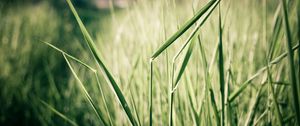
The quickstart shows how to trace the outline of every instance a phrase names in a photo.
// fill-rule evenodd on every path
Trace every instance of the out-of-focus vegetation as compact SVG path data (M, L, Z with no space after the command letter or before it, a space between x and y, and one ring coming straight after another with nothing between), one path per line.
M237 0L221 1L180 0L152 1L142 0L132 1L131 7L120 9L112 7L99 11L94 5L73 1L81 20L75 18L66 1L14 0L0 1L0 125L141 125L263 125L298 125L299 117L295 103L299 102L299 26L300 22L299 9L300 2L295 0L263 1L241 1ZM184 24L195 15L201 15L199 9L208 7L199 20L192 21L190 26ZM174 57L185 43L187 42L179 56ZM83 21L81 29L77 23ZM288 13L284 19L284 9ZM76 57L79 61L74 60L70 55ZM294 73L296 82L291 79ZM295 57L289 57L292 51ZM57 48L65 51L60 53ZM210 1L212 6L206 6ZM287 46L290 41L291 48ZM287 8L282 8L285 3ZM188 29L182 29L185 25ZM84 31L85 27L89 33Z

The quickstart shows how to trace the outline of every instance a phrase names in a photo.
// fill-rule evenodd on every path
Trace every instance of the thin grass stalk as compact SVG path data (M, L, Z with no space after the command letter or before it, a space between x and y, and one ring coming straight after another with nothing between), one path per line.
M210 109L209 100L213 109L214 114L216 119L217 125L220 126L220 121L218 113L218 111L215 100L213 92L211 85L211 80L208 67L207 65L207 61L205 52L203 46L202 47L200 36L198 36L198 41L200 49L201 56L203 60L202 59L204 71L205 77L205 84L206 82L205 88L207 100L206 104L207 108L207 112L210 125L212 125L210 117L210 111L209 107Z
M94 71L95 79L96 77L97 84L99 88L99 90L102 96L102 100L104 103L105 110L108 117L110 126L114 126L113 125L110 113L109 112L106 100L104 93L100 84L100 82L99 78L96 71L95 73Z
M129 89L132 102L135 113L136 116L138 121L138 126L142 126L141 125L140 117L137 110L136 103L133 97L131 90Z
M86 97L86 98L94 111L96 114L100 122L104 124L104 125L108 125L105 121L102 115L100 114L101 112L97 110L96 106L89 94L85 88L82 82L79 78L71 65L69 61L63 52L63 56L73 75L79 84L80 86L80 88L84 93Z
M300 109L299 96L298 91L299 85L297 85L296 73L295 68L296 70L295 66L293 58L294 58L294 53L292 49L292 37L290 29L289 22L288 14L286 5L285 0L283 0L281 1L282 5L284 20L286 36L286 41L288 53L289 61L290 73L290 77L292 85L292 93L294 101L294 109L295 107L296 119L299 126L300 124Z
M53 112L63 119L67 121L69 123L74 126L78 126L78 124L74 121L70 119L66 116L57 110L47 103L45 101L41 100L40 101L40 102Z
M83 62L77 58L69 54L53 45L47 42L42 41L42 42L52 48L68 57L79 63L87 68L93 72L97 72L95 71L97 70L87 64Z
M219 6L219 52L218 50L219 54L219 63L218 61L219 69L220 85L221 101L221 126L224 126L225 124L224 116L226 115L224 113L225 109L225 99L224 95L225 97L224 87L225 83L224 76L224 67L223 52L222 31L223 31L221 19L221 14L220 3Z
M149 125L152 126L152 92L153 78L153 61L154 60L150 59L150 77L149 84L150 82L149 87L149 99L148 103L149 109Z

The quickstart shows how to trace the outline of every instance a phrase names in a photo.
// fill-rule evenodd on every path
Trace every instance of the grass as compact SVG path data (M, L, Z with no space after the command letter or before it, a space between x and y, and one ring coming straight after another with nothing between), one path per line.
M286 2L283 0L282 1L281 5L282 3L284 22L285 26L287 46L289 62L290 70L290 75L292 86L293 97L294 101L294 105L296 112L296 119L299 125L300 121L300 114L299 93L298 95L299 89L299 84L297 84L296 75L295 67L294 62L294 52L292 50L292 40L290 28L289 24L289 20L287 12Z
M0 59L0 83L1 101L0 125L132 125L136 126L145 125L233 125L299 125L299 71L299 52L299 29L299 1L244 1L232 0L228 1L212 0L202 1L198 0L178 1L174 0L160 1L134 1L130 7L123 9L114 8L112 0L109 4L108 15L102 15L102 10L89 14L99 18L87 20L85 11L72 4L71 0L67 0L62 5L65 10L62 15L53 10L51 2L42 2L35 5L29 5L27 10L20 6L15 10L0 6L0 22ZM39 12L38 17L31 11Z

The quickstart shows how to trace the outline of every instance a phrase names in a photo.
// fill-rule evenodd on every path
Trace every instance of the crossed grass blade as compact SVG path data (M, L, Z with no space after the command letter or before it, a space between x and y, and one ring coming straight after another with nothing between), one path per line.
M242 93L253 79L254 79L264 72L267 68L267 66L266 66L262 67L262 68L257 71L259 72L257 72L244 82L243 81L242 85L229 96L229 102L231 102L238 96ZM271 67L271 66L276 64L286 57L288 54L288 52L286 52L277 57L269 63L269 67ZM294 51L299 48L299 45L295 45L297 46L294 46L292 50Z
M61 53L65 56L72 59L73 60L77 62L93 72L95 76L98 86L102 96L102 99L105 104L105 109L108 116L110 125L112 125L112 122L110 112L109 114L108 109L106 99L104 94L100 85L100 81L98 75L97 76L97 71L92 67L82 61L75 57L69 54L55 46L47 42L41 41L50 47Z
M196 13L194 17L193 17L189 20L175 33L165 42L164 43L152 56L151 59L153 59L153 60L158 56L165 50L178 38L190 28L203 14L209 10L209 8L218 0L212 0L207 4L200 10Z
M62 53L64 58L67 63L67 64L76 80L79 84L80 88L84 93L86 97L86 98L94 111L96 114L101 123L105 124L103 125L108 125L105 121L102 115L101 116L101 112L97 109L95 104L91 97L90 96L82 82L77 75L75 71L70 63L68 59L64 53Z
M97 63L101 69L107 80L112 88L112 90L116 95L127 116L133 126L137 125L137 123L129 107L124 95L123 94L116 82L112 75L107 68L104 63L99 52L96 47L96 46L91 37L86 29L79 16L70 0L66 0L72 12L75 17L83 35L87 44L95 59Z

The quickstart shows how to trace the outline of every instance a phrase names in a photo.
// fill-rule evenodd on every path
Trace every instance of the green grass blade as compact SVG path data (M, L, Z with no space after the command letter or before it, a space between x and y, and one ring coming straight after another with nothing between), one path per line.
M131 91L130 92L132 102L135 112L136 118L137 116L138 126L142 126L141 125L140 117L137 110L136 103L134 99Z
M94 72L95 77L97 82L97 84L99 88L99 90L102 96L102 100L104 103L106 113L107 113L110 125L111 126L113 125L110 113L109 112L105 96L101 86L100 83L99 76L98 78L97 72Z
M173 109L173 100L174 92L177 88L178 87L178 83L186 67L192 53L194 46L194 42L193 40L190 44L183 61L180 67L180 69L176 79L175 83L171 82L170 87L170 99L169 97L170 101L170 106L169 121L169 125L172 126L173 121L172 120L173 115L172 117ZM174 61L172 67L173 69L172 74L172 78L171 78L173 81L174 69ZM173 85L175 85L174 89L173 86Z
M290 77L292 85L292 92L295 111L296 115L296 119L298 123L299 126L300 124L300 107L298 89L299 89L299 85L297 85L296 73L296 69L295 67L293 57L294 59L294 53L292 49L292 37L290 29L289 22L288 14L286 5L285 0L283 0L281 1L282 5L284 20L285 27L286 39L289 61L290 73Z
M103 116L102 116L100 111L98 110L97 109L95 104L90 96L82 82L77 75L75 71L71 65L69 61L65 55L66 54L62 53L64 58L65 58L65 60L67 63L73 75L79 84L80 86L80 88L84 93L86 97L86 98L93 109L97 116L101 122L102 123L105 125L107 125L107 124L104 119Z
M107 113L110 123L111 126L112 124L112 122L111 117L108 111L107 105L104 94L103 93L102 89L100 85L99 79L97 75L97 71L93 68L80 60L79 59L74 57L75 56L70 55L62 50L51 44L47 42L42 42L44 43L57 51L60 52L66 56L70 58L84 66L93 72L95 75L97 82L98 85L102 96L103 96L102 99L105 104L106 113Z
M132 114L127 102L124 95L123 94L120 89L113 77L103 62L101 58L101 56L96 47L96 46L93 41L85 27L82 22L73 5L70 0L66 0L72 12L75 17L83 35L94 57L102 71L105 75L105 77L109 82L111 85L109 86L111 86L119 101L132 125L137 125L136 121L133 115Z
M175 33L165 42L164 43L152 56L151 58L154 59L158 56L169 46L178 38L194 24L204 13L208 11L208 10L216 1L217 0L212 0L207 4L200 10L196 13L194 17L193 17L189 20Z
M87 64L83 62L77 58L69 54L62 50L51 44L47 42L41 41L50 47L54 49L59 52L63 53L64 55L70 58L84 66L93 72L96 72L96 70Z
M258 72L253 75L248 79L235 91L230 95L229 100L231 102L247 87L251 81L257 77L264 72L267 68L267 66L266 66L262 67L262 68L258 70ZM273 65L278 63L279 62L288 55L288 52L286 52L277 57L273 60L270 62L269 67L271 67ZM293 51L294 51L299 48L299 45L295 45L297 46L294 46Z
M199 126L200 124L200 122L197 111L196 110L193 101L192 103L192 99L191 92L189 91L187 91L188 100L189 102L190 110L192 113L193 121L196 126ZM201 111L201 108L200 109Z
M149 125L152 126L152 91L153 77L153 61L154 60L150 59L150 77L149 84L150 82L149 86L148 90L149 88L149 100L148 98L149 102L148 100L149 114Z
M218 46L219 52L218 50L219 54L219 60L218 64L219 68L220 86L221 100L221 125L224 126L225 122L224 118L225 114L224 115L225 107L225 96L224 98L225 94L224 89L225 85L224 74L224 68L223 51L222 34L223 29L222 27L221 16L220 3L219 6L219 48Z
M221 125L220 120L219 114L218 113L218 109L215 101L215 97L212 89L209 89L210 94L210 98L213 110L214 114L216 119L215 119L217 123L217 126L220 126Z
M259 90L256 95L255 99L255 103L254 101L253 105L251 105L250 110L248 113L248 115L245 122L245 126L252 126L254 121L255 113L257 110L257 108L259 104L259 102L261 98L261 94L263 86L263 84L259 89Z
M197 24L195 29L193 29L193 30L186 40L185 42L180 49L175 55L173 59L173 64L175 61L185 48L188 44L194 37L194 36L199 34L199 30L200 28L206 21L211 14L218 4L220 2L217 2L212 8L201 22L202 23Z
M199 34L199 30L200 28L205 22L213 11L218 4L220 2L218 1L212 8L208 13L204 19L203 19L201 23L196 25L196 27L192 32L187 39L185 43L176 54L173 59L172 64L174 67L174 64L178 57L182 52L183 50L192 39L192 42L194 38L195 40L195 35L197 36ZM175 84L176 85L174 89L173 89L174 91L177 87L177 84L179 81L182 75L185 68L184 66L184 68L180 67L181 68L179 73L176 79ZM172 76L173 78L173 75Z
M174 83L175 86L173 90L171 91L173 92L177 89L178 85L178 83L184 71L187 66L188 63L191 55L194 48L194 42L193 40L190 44L185 56L183 61L180 67L179 73L177 75L176 79Z
M211 118L210 108L212 106L214 114L215 114L217 123L219 126L220 124L219 120L220 121L218 113L218 109L217 108L216 103L213 92L211 85L211 79L207 62L206 55L204 48L201 42L200 36L198 34L198 42L200 49L200 53L202 58L202 62L204 70L205 80L205 95L208 101L212 101L210 102L206 102L205 106L206 114L206 122L208 125L212 125ZM211 103L211 106L210 105L209 103Z
M53 112L63 119L70 123L70 124L74 126L78 126L76 122L73 121L66 116L60 112L58 111L50 105L44 101L42 100L40 100L40 102Z
M280 111L279 107L275 94L274 89L272 85L272 79L270 69L268 65L267 70L268 82L266 83L270 84L268 86L270 87L271 95L272 98L274 102L273 105L275 109L275 115L278 120L278 125L281 126L283 125L283 121Z

